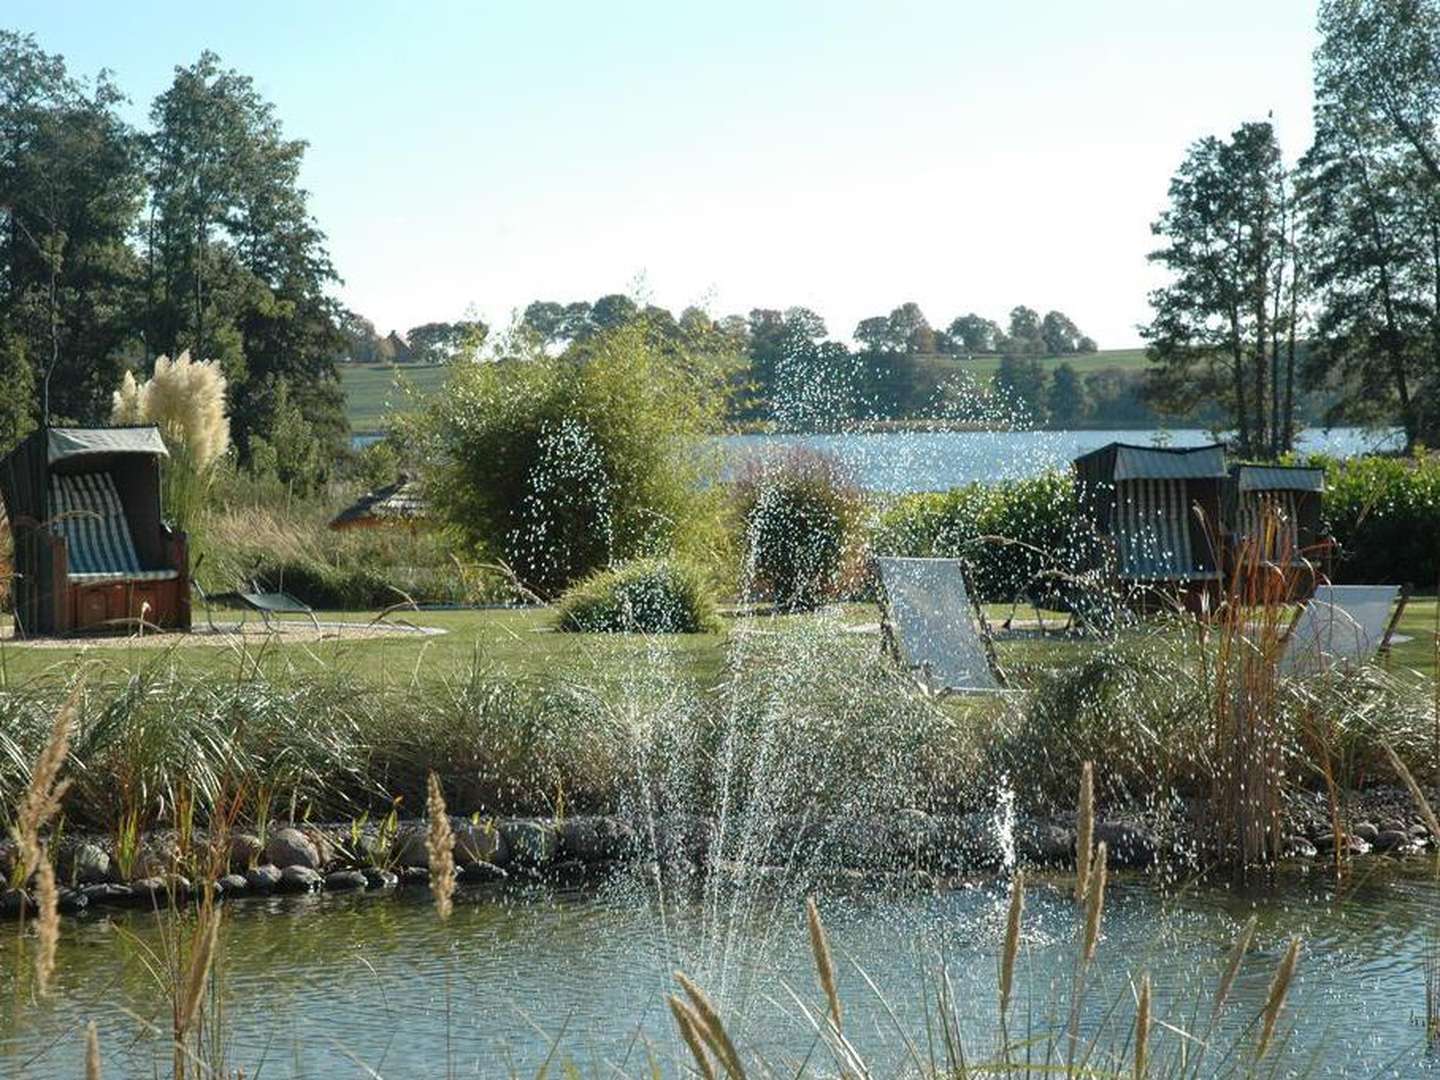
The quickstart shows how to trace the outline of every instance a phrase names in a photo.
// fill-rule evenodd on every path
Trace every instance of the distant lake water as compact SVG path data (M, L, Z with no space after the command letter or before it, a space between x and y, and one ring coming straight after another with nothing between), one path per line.
M856 482L868 490L896 492L943 490L975 481L994 482L1035 476L1049 469L1067 468L1073 458L1115 441L1154 446L1160 438L1170 447L1200 446L1214 441L1210 432L1199 429L1167 429L1163 433L1155 430L1087 430L735 435L723 440L734 469L746 460L780 448L805 447L833 455L852 469ZM1301 453L1320 452L1345 458L1401 445L1399 433L1369 432L1356 428L1305 431L1297 443Z
M1049 469L1066 468L1074 457L1115 441L1141 445L1197 446L1213 442L1210 431L1179 428L1163 430L956 431L770 435L752 434L725 436L722 441L732 473L749 460L778 448L805 447L836 456L852 470L857 483L869 490L895 492L942 490L974 481L995 482L1037 475ZM1355 428L1305 431L1297 444L1301 453L1320 452L1342 457L1398 448L1402 441L1399 432L1373 432ZM358 433L354 438L356 449L376 441L379 436Z

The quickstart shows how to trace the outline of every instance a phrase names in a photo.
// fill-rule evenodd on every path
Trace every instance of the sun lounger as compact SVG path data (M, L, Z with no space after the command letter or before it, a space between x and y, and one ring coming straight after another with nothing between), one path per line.
M928 690L940 693L984 693L1005 692L1005 679L997 664L983 615L970 598L961 561L953 559L877 558L876 565L881 586L882 634L887 648L902 666L916 673Z
M1380 652L1386 649L1408 599L1408 591L1393 585L1359 585L1343 586L1321 585L1301 612L1287 637L1280 670L1291 675L1320 674L1340 664L1362 664L1370 661Z

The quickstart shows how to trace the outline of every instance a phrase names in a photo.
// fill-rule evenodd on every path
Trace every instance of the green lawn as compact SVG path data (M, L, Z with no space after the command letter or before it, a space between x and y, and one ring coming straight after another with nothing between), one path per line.
M728 641L738 634L762 635L776 628L777 620L768 617L732 619L722 634L677 636L650 640L637 636L557 633L550 629L550 612L532 610L410 612L406 617L418 625L446 630L440 635L275 644L240 652L223 646L187 644L180 637L168 648L137 647L121 639L95 639L58 648L33 648L0 640L0 675L11 684L69 679L81 664L91 667L91 679L119 680L150 665L182 661L186 669L238 675L257 668L276 676L341 672L381 683L460 678L475 666L528 677L557 672L593 672L596 681L621 679L637 661L654 657L708 686L723 677ZM1393 670L1416 670L1433 677L1436 671L1436 598L1423 596L1410 602L1398 631L1410 640L1395 645L1389 663ZM1027 671L1065 666L1097 646L1090 642L1001 635L996 648L1001 664L1024 678ZM879 619L874 605L848 605L840 616L846 624L872 624ZM322 619L366 623L371 616L362 612L323 613ZM1011 611L1009 605L987 605L987 615L996 627ZM1017 617L1028 620L1034 613L1021 607ZM791 616L777 622L811 618L815 616Z
M421 396L435 392L443 383L447 369L445 365L346 364L340 367L341 382L347 398L347 414L352 430L359 432L373 432L383 429L385 416L395 406L404 402L404 395L394 386L397 375L408 381ZM1082 374L1109 369L1138 370L1146 366L1144 349L1101 350L1084 356L1042 358L1041 363L1049 367L1065 361ZM922 362L940 370L944 374L969 373L986 378L992 377L999 365L999 357L982 357L970 360L936 356L922 358Z

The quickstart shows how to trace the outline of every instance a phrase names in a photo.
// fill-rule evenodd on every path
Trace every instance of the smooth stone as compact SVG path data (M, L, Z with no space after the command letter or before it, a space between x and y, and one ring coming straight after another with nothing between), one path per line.
M85 895L91 904L122 904L133 902L135 894L133 889L127 885L109 882L82 886L80 891Z
M1015 831L1016 858L1028 864L1044 866L1068 864L1074 855L1075 845L1074 832L1051 822L1024 821L1018 825Z
M534 819L513 819L502 822L500 830L508 848L511 861L525 868L542 868L554 859L558 845L558 833L550 823Z
M256 892L267 893L272 891L280 884L282 873L280 869L272 864L263 864L247 870L244 875L249 888Z
M325 876L324 881L325 888L330 891L342 891L359 889L364 890L367 886L367 879L365 874L358 870L343 870L333 872Z
M458 865L477 863L503 866L509 859L508 841L497 823L492 821L483 821L477 824L465 819L452 819L452 828L455 838L453 856Z
M1410 847L1412 842L1411 836L1408 831L1387 828L1379 832L1371 844L1377 851L1388 852Z
M610 816L579 816L561 820L556 826L561 854L587 862L604 861L623 857L635 848L635 834L626 821Z
M1123 822L1101 822L1096 824L1094 831L1095 842L1106 842L1110 865L1121 868L1144 869L1152 865L1159 856L1159 842L1157 837L1146 829Z
M1316 846L1303 836L1293 835L1284 840L1283 855L1288 858L1297 858L1312 859L1316 857L1318 853Z
M482 862L474 862L460 868L457 874L458 881L467 884L479 884L505 881L509 876L505 869L490 863Z
M1378 837L1380 831L1376 825L1368 821L1364 821L1355 825L1351 831L1353 835L1373 845Z
M89 902L87 896L77 888L60 887L57 891L57 910L63 914L73 914L86 908Z
M388 889L395 888L399 883L398 875L388 870L373 868L367 868L361 871L365 878L369 889Z
M222 876L217 883L222 896L232 896L241 895L249 890L249 883L244 874L231 872Z
M136 900L152 903L168 898L167 882L164 878L157 876L147 876L131 882L130 887Z
M96 843L82 843L75 848L71 854L69 862L70 877L79 885L95 884L108 882L111 878L111 860L109 854Z
M406 886L420 886L429 885L430 875L428 867L420 866L406 866L399 870L398 874L399 884Z
M283 870L295 866L312 870L316 870L322 865L320 855L315 845L306 834L295 828L282 828L271 834L265 845L264 854L267 861Z
M285 893L301 893L317 891L323 886L324 880L316 870L306 866L290 865L282 869L277 891Z
M229 864L231 869L241 874L260 862L264 849L259 837L248 833L237 833L231 838Z

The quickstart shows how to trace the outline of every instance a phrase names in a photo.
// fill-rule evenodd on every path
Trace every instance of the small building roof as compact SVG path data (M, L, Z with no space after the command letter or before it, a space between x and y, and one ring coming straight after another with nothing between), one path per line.
M66 459L91 454L124 453L137 453L160 456L169 456L158 428L151 426L134 426L129 427L95 428L53 427L47 430L47 459L50 464Z
M414 523L429 517L428 505L422 495L418 481L402 474L395 483L366 493L339 513L330 523L330 527L336 529L381 525Z
M1240 492L1285 490L1307 492L1324 492L1324 470L1319 468L1292 466L1278 466L1238 465L1236 469L1237 486Z
M1109 477L1113 481L1148 479L1224 479L1227 475L1223 446L1219 444L1185 448L1140 446L1116 442L1075 458L1077 468L1104 469L1106 459L1114 455Z

